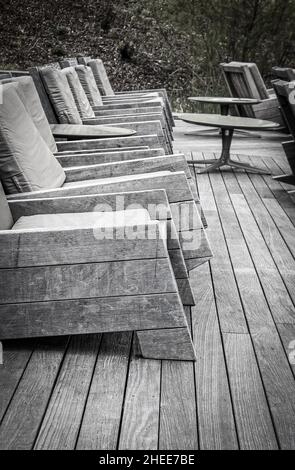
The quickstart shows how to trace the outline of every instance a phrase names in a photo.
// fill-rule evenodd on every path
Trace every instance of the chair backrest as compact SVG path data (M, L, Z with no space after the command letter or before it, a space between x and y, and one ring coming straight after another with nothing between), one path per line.
M56 188L62 186L65 180L65 174L60 164L55 157L40 134L17 91L19 84L14 82L3 84L2 89L3 99L0 108L0 178L6 193L9 194L34 191L44 189Z
M73 96L81 118L82 120L85 119L94 118L95 114L92 108L88 98L85 92L80 80L77 72L73 66L68 67L64 68L60 71L66 76Z
M276 78L277 79L285 81L291 81L295 80L295 69L291 68L275 67L273 67L272 70L273 74Z
M35 125L39 131L44 140L52 152L57 152L57 147L49 124L32 77L29 75L26 76L12 77L1 82L6 83L16 83L19 85L16 89L27 111L30 115L33 120Z
M289 130L295 140L295 81L289 82L284 81L280 80L275 80L277 81L273 81L273 86L279 102L282 113L288 126Z
M7 200L1 182L0 183L0 230L10 230L13 225L13 220L12 216Z
M50 124L55 124L59 123L58 117L46 91L43 80L42 81L41 71L42 67L33 67L28 69L33 80L41 102L43 108L46 115L47 119Z
M53 107L59 123L66 124L83 124L77 107L66 76L62 73L60 68L56 68L49 66L39 70L46 92Z
M81 84L92 107L97 106L102 106L103 104L102 98L93 73L90 67L80 64L74 67L79 77Z
M256 64L252 62L231 62L228 64L220 64L229 89L232 95L236 98L250 98L262 100L269 98L269 95L262 77Z
M59 63L61 67L61 68L72 67L76 67L74 66L78 65L78 60L75 58L64 58L60 60Z
M115 94L112 87L110 82L104 65L101 59L92 59L88 57L84 57L84 64L89 66L91 68L96 81L96 82L101 94L104 96L114 96ZM78 61L82 59L78 58Z

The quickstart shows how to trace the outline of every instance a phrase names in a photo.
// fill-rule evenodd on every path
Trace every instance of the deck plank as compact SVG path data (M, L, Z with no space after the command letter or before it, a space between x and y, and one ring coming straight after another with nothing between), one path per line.
M155 360L143 359L137 355L137 346L134 342L128 377L126 393L123 410L121 429L119 439L119 450L131 449L136 450L156 450L158 446L159 415L160 403L161 369L161 361Z
M241 448L243 450L265 450L278 448L277 442L264 392L259 373L259 371L251 342L250 335L227 334L227 332L224 336L224 341L232 393L235 406L235 412Z
M1 392L0 397L0 423L2 420L5 412L23 374L34 349L35 341L29 340L20 341L15 340L3 342L3 363L0 367L0 388Z
M7 450L29 450L32 448L49 399L64 355L68 339L65 337L43 339L36 347L32 355L11 402L0 427L0 448Z
M75 446L89 386L101 338L101 335L83 335L72 337L56 383L45 414L34 448L40 450L73 450Z
M226 367L221 334L219 324L210 269L209 265L204 265L198 270L194 270L191 274L192 287L198 301L192 309L192 318L194 342L197 356L197 361L195 365L195 373L197 393L197 404L200 450L233 450L238 448L238 442Z
M124 399L125 387L131 344L132 334L130 333L118 333L104 334L95 369L77 444L77 449L82 450L116 450L120 428L122 408Z

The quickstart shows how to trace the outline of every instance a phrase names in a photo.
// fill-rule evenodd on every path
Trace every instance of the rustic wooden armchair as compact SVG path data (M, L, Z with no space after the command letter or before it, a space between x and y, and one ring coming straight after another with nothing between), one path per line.
M112 117L95 116L95 109L90 106L88 100L84 92L84 99L80 100L80 110L77 106L66 76L62 72L52 66L31 70L34 81L41 80L45 93L39 98L49 101L54 111L55 118L54 119L55 123L68 124L105 125L130 129L135 130L138 136L152 135L154 134L158 136L160 146L163 147L166 153L172 153L171 141L161 120L162 116L158 114L148 114L120 115L120 110L113 111L119 113ZM54 123L51 118L52 112L48 119L50 123ZM81 113L82 106L88 103L84 107L81 115ZM49 107L47 103L45 110ZM80 94L84 91L80 89ZM41 86L40 84L37 91Z
M93 196L88 200L84 198L75 198L17 201L7 203L2 187L0 187L0 335L0 339L69 335L116 331L136 331L142 355L148 358L186 360L195 360L195 355L186 319L165 242L165 224L149 220L145 211L125 211L120 214L123 219L108 220L106 213L89 211L89 202L93 209L99 201ZM127 231L135 224L139 238L121 237L122 230ZM99 229L112 230L113 239L97 236ZM154 238L145 235L152 230ZM64 213L65 202L68 213Z
M273 82L273 86L279 101L281 110L291 135L292 135L293 139L282 143L283 147L291 169L292 173L287 175L285 174L274 177L274 179L290 184L295 185L295 80L290 82L279 80Z
M96 165L70 168L63 169L39 133L32 119L28 113L17 93L17 88L12 84L4 84L3 89L3 103L0 109L0 118L5 131L2 136L5 151L3 161L0 160L0 170L4 187L7 194L13 194L10 198L15 198L15 194L22 193L20 197L31 198L33 194L37 197L46 197L68 195L90 194L165 189L167 193L169 204L173 205L172 218L175 222L187 269L191 269L208 260L212 255L195 202L199 200L184 158L179 158L179 165L185 164L184 171L159 171L152 173L126 175L126 164L129 169L138 162L133 161L107 166ZM179 220L179 206L187 212L187 224ZM125 175L110 177L111 174L119 175L119 168ZM155 162L149 159L152 166Z
M107 74L103 61L99 58L93 59L90 57L82 57L77 57L77 62L84 65L88 65L92 68L96 81L97 85L105 101L116 100L120 100L128 98L137 98L150 97L155 94L161 97L165 106L165 110L171 126L175 125L173 117L172 109L167 93L166 89L138 90L118 91L120 92L114 91L110 81Z
M277 99L273 91L267 89L256 64L252 63L234 62L220 64L223 74L231 96L239 98L251 98L260 100L261 102L255 105L239 106L237 108L238 112L241 116L260 119L264 119L276 122L284 126L284 124Z
M273 67L272 70L272 72L275 78L280 80L287 81L287 82L295 80L295 69L291 68L283 67Z

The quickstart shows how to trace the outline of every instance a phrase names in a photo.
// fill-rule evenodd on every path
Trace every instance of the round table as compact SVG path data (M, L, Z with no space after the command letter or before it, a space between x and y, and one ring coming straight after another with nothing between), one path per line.
M262 131L275 130L279 128L280 124L270 121L232 116L224 116L212 114L197 114L185 113L183 114L178 114L178 118L183 121L192 124L201 125L218 128L221 130L222 142L222 152L219 159L205 160L189 160L188 163L195 164L210 164L210 166L199 172L202 173L212 171L226 165L236 168L243 169L252 172L258 172L268 174L269 172L263 170L244 163L235 161L230 158L230 151L233 135L235 130Z
M52 133L54 137L65 138L68 140L96 139L133 136L132 135L136 134L136 131L129 129L117 127L97 125L91 125L69 124L53 124L50 125Z
M236 105L234 106L254 105L262 102L258 99L226 97L216 97L208 96L209 97L200 96L198 97L189 97L188 100L195 102L219 105L220 107L220 111L221 115L229 115L230 110L230 106ZM216 135L216 131L212 129L208 129L210 130L195 131L188 133L189 136L190 134L202 136L203 135L209 136L207 135ZM249 133L243 131L239 131L238 134L245 135L249 135Z

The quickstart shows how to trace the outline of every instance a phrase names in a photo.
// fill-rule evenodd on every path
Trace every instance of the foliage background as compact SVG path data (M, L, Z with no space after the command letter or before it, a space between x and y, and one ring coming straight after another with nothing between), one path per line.
M266 80L270 79L271 65L295 66L295 0L79 0L0 0L0 68L23 68L81 54L103 58L115 89L166 87L181 107L183 97L194 94L225 93L224 85L218 66L220 62L229 60L256 61Z

